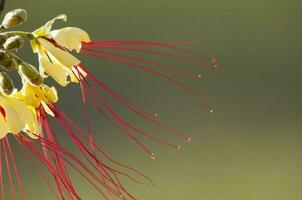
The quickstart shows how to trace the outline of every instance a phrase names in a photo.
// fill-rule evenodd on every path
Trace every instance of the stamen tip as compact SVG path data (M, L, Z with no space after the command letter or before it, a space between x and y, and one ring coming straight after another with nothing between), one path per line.
M197 78L201 79L203 76L202 74L199 74L198 73Z
M189 142L191 142L192 138L193 137L188 137L187 140Z
M150 157L151 157L152 160L155 160L156 158L154 153L152 153Z
M182 148L181 147L180 145L177 145L177 149L178 151Z

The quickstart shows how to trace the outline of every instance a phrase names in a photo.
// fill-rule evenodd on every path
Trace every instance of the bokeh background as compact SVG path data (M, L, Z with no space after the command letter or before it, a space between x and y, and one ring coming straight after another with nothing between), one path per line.
M219 69L213 71L191 64L168 60L170 64L192 71L201 72L205 75L202 81L183 77L176 77L201 93L214 107L213 115L195 99L165 81L142 72L114 63L81 56L88 69L112 88L127 97L143 105L148 109L159 112L161 121L192 136L192 143L187 143L172 135L160 132L163 137L182 145L181 151L176 151L145 138L141 138L157 155L156 160L151 159L129 139L110 126L97 113L93 113L96 142L116 159L132 165L152 178L156 185L144 184L136 184L124 179L124 184L141 199L146 200L293 200L302 199L301 185L302 169L301 76L302 72L301 41L302 29L301 0L256 0L252 1L234 0L225 1L219 0L114 0L53 0L49 1L27 0L10 0L7 4L6 10L19 7L27 9L30 17L23 29L31 31L58 14L65 13L69 16L68 26L77 26L89 31L92 39L127 39L161 41L172 41L196 38L200 38L200 42L185 46L189 49L207 55L215 55L218 59ZM49 190L30 163L16 146L16 154L29 200L50 200L54 199ZM80 101L73 101L81 96L77 87L59 88L61 98L60 105L76 121L81 122L81 113ZM88 184L75 175L74 180L78 186L84 200L97 200L102 198ZM37 60L28 49L21 51L23 58L37 65ZM132 120L143 127L148 125L133 116ZM66 137L64 142L72 148L72 144ZM66 26L61 22L57 22L56 27Z

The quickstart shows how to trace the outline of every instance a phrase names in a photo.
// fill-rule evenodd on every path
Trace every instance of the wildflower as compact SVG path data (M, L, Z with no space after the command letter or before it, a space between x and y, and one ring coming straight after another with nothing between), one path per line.
M9 96L3 95L0 95L0 109L1 113L0 118L1 129L0 134L0 138L1 138L5 137L8 133L17 134L18 134L23 131L24 132L29 136L33 138L35 138L35 136L31 133L39 134L38 131L38 123L36 114L34 109L31 109L31 108L27 106L25 102L15 97L15 93Z
M29 84L30 83L25 82L22 89L17 96L24 99L22 100L29 106L33 107L34 109L38 109L42 106L43 108L49 115L54 116L54 113L51 111L47 105L55 103L58 101L58 97L56 89L54 87L50 87L44 84L42 84L37 86Z
M55 20L61 19L66 21L67 17L66 15L60 15L55 18L49 21L43 26L33 32L35 39L32 40L31 43L33 51L39 55L40 72L43 77L47 77L49 75L62 86L66 86L70 81L74 82L78 82L78 80L74 74L78 72L73 68L81 62L65 49L79 51L81 48L81 43L90 41L88 34L82 30L78 28L69 27L58 30L51 31L52 26Z
M54 22L59 19L66 21L66 15L59 15L48 22L43 26L32 32L13 31L0 33L0 67L7 71L17 71L20 76L23 85L20 90L14 89L13 82L5 72L0 72L0 183L1 197L5 200L5 191L3 182L2 149L3 153L13 198L18 199L13 179L15 176L17 180L22 199L25 199L25 194L7 133L12 133L14 139L24 151L25 155L32 161L36 169L46 181L57 199L83 199L72 183L69 170L74 170L97 190L104 199L110 199L111 194L123 199L136 199L120 182L120 177L126 177L135 182L140 182L133 177L133 175L152 181L142 173L128 166L113 159L99 147L95 143L93 139L93 130L87 107L89 103L116 128L129 137L155 160L155 154L136 136L141 135L178 150L181 146L162 139L150 130L146 130L133 123L125 116L114 109L106 96L110 98L141 118L167 131L190 141L192 138L158 121L159 114L155 112L150 112L114 91L85 68L83 63L72 54L74 52L100 59L112 61L129 67L149 73L165 80L182 90L194 96L212 112L212 108L202 96L183 83L177 80L173 75L179 75L198 79L203 77L200 72L190 72L176 69L166 64L152 59L142 58L140 54L147 56L154 56L202 65L208 68L216 68L216 58L199 55L178 46L195 41L186 41L161 43L142 41L91 41L87 32L79 28L73 27L67 27L56 30L51 30ZM81 91L85 118L88 130L84 130L75 123L57 104L59 98L56 88L47 86L44 81L49 76L64 88L71 82L78 83ZM19 58L16 53L23 45L25 38L30 41L33 52L38 54L39 64L39 71L32 65ZM0 29L6 29L20 24L27 19L26 11L19 10L8 13L0 27ZM69 150L58 137L58 129L63 137L68 137L80 154L79 156ZM40 161L43 167L52 175L53 181L50 181L48 177L37 163L36 159ZM10 166L9 157L13 166L13 173Z
M52 26L56 19L61 19L66 21L66 15L59 15L59 16L47 22L45 25L33 32L35 38L31 42L33 50L39 54L40 68L40 73L45 77L45 72L57 81L60 85L65 86L69 83L68 78L73 82L79 82L80 84L84 104L87 104L86 99L110 122L133 140L154 159L154 153L149 150L146 146L137 139L134 133L138 133L179 150L180 145L176 144L172 144L152 135L152 134L139 128L133 124L131 124L119 114L115 112L104 98L98 88L107 93L123 105L136 114L150 122L168 131L185 138L186 140L190 141L191 137L185 135L161 123L156 120L136 105L131 103L116 92L112 90L90 73L86 69L83 64L68 52L74 50L78 53L123 64L139 70L142 70L164 79L170 82L182 90L194 96L212 112L212 108L202 96L184 84L171 77L167 73L176 74L196 78L202 78L201 73L182 72L164 64L154 61L141 58L138 56L130 56L117 52L111 51L120 51L142 53L151 55L155 55L166 58L171 58L187 62L204 65L205 67L216 68L216 59L212 57L201 56L195 53L175 46L186 42L172 43L160 43L141 41L90 41L89 35L83 30L75 27L68 27L57 30L51 31ZM165 50L172 50L185 54L185 56L147 49L148 48L161 48ZM90 118L86 110L86 118ZM153 117L159 114L153 113ZM61 64L56 63L59 59Z

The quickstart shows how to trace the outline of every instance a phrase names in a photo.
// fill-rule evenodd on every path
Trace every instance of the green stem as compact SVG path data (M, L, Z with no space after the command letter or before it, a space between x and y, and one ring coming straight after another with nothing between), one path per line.
M33 34L29 32L19 31L11 31L9 32L5 32L6 35L10 36L14 36L16 35L27 38L30 40L34 39L35 38Z
M19 65L23 63L27 63L24 61L16 55L13 53L7 50L5 50L5 53L10 56L14 58L17 62L18 66Z

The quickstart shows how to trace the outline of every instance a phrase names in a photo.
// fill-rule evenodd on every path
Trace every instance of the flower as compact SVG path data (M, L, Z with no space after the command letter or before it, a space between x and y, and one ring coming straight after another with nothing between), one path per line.
M35 109L31 108L31 107L26 105L24 101L20 99L16 93L11 94L13 95L8 96L0 94L0 112L1 110L0 119L0 125L1 123L0 132L0 138L6 137L5 136L9 133L15 134L15 135L20 133L22 131L26 133L29 137L34 138L36 137L31 133L37 134L38 136L39 132L39 129L37 117Z
M49 115L54 116L54 113L49 109L48 105L51 104L56 103L58 100L57 89L56 91L55 87L50 87L44 84L42 84L38 86L33 85L27 82L25 82L24 81L22 90L16 95L20 97L18 98L23 98L24 102L29 106L30 106L35 109L37 109L42 106L43 108Z
M24 82L22 90L18 92L14 91L11 95L0 94L0 125L1 123L0 132L0 139L4 137L9 133L15 134L16 135L22 132L26 133L30 138L36 139L40 131L40 127L38 121L38 116L37 109L42 106L45 111L52 116L54 115L47 105L53 103L57 102L58 99L56 89L53 87L49 87L43 84L39 86L35 86L28 83Z
M43 77L47 77L49 75L57 82L62 86L66 86L70 82L78 82L77 70L74 69L74 66L80 64L80 61L69 52L74 50L78 52L81 50L81 46L82 42L89 42L90 40L89 35L83 30L79 28L73 27L68 27L57 30L51 31L52 26L55 21L59 19L66 21L68 17L65 15L60 15L49 21L43 26L33 32L34 39L30 41L33 51L39 55L40 72Z
M120 177L125 177L135 182L140 182L131 176L135 174L152 182L149 178L140 172L128 166L113 159L94 143L93 136L93 128L89 116L88 107L91 106L101 114L112 125L130 138L154 160L155 155L151 149L137 136L141 135L160 143L179 150L180 145L165 140L158 136L156 132L149 129L143 128L132 122L130 114L135 115L161 129L190 141L190 137L162 123L157 119L158 113L149 111L127 99L113 90L86 69L82 63L72 53L74 52L104 60L112 61L163 79L185 92L195 97L212 112L212 108L202 96L180 81L172 75L180 75L198 79L202 77L201 73L189 72L173 68L164 63L158 61L153 57L173 59L184 62L199 64L211 68L216 68L216 58L203 56L177 46L193 41L168 42L164 43L123 40L91 41L88 33L77 27L67 27L56 30L51 30L54 22L59 19L67 21L66 15L59 15L31 33L20 31L3 32L0 36L0 67L7 71L17 71L24 86L19 90L15 89L12 79L4 72L0 73L0 192L2 199L6 199L4 194L2 160L2 149L13 197L16 199L16 191L8 157L9 155L22 198L25 199L25 195L7 134L12 133L13 137L26 154L49 185L57 199L82 199L72 182L69 170L73 170L93 186L104 199L109 199L113 195L121 199L138 199L128 192L120 181ZM81 90L83 109L83 116L87 123L87 130L83 130L57 106L58 96L56 88L47 86L43 81L49 76L64 88L71 82L78 83ZM23 39L29 39L34 53L38 53L39 63L39 71L32 65L24 61L16 55L17 50L22 47ZM73 143L72 153L58 136L58 130ZM11 26L0 26L0 29L5 29L23 22L26 18L13 18L9 21ZM52 176L54 182L50 181L37 164L37 160ZM113 102L123 106L130 112L122 113L116 109ZM145 57L150 56L150 59L141 57L142 52ZM51 122L55 120L56 126ZM55 184L56 190L51 186ZM74 150L81 154L75 154Z

